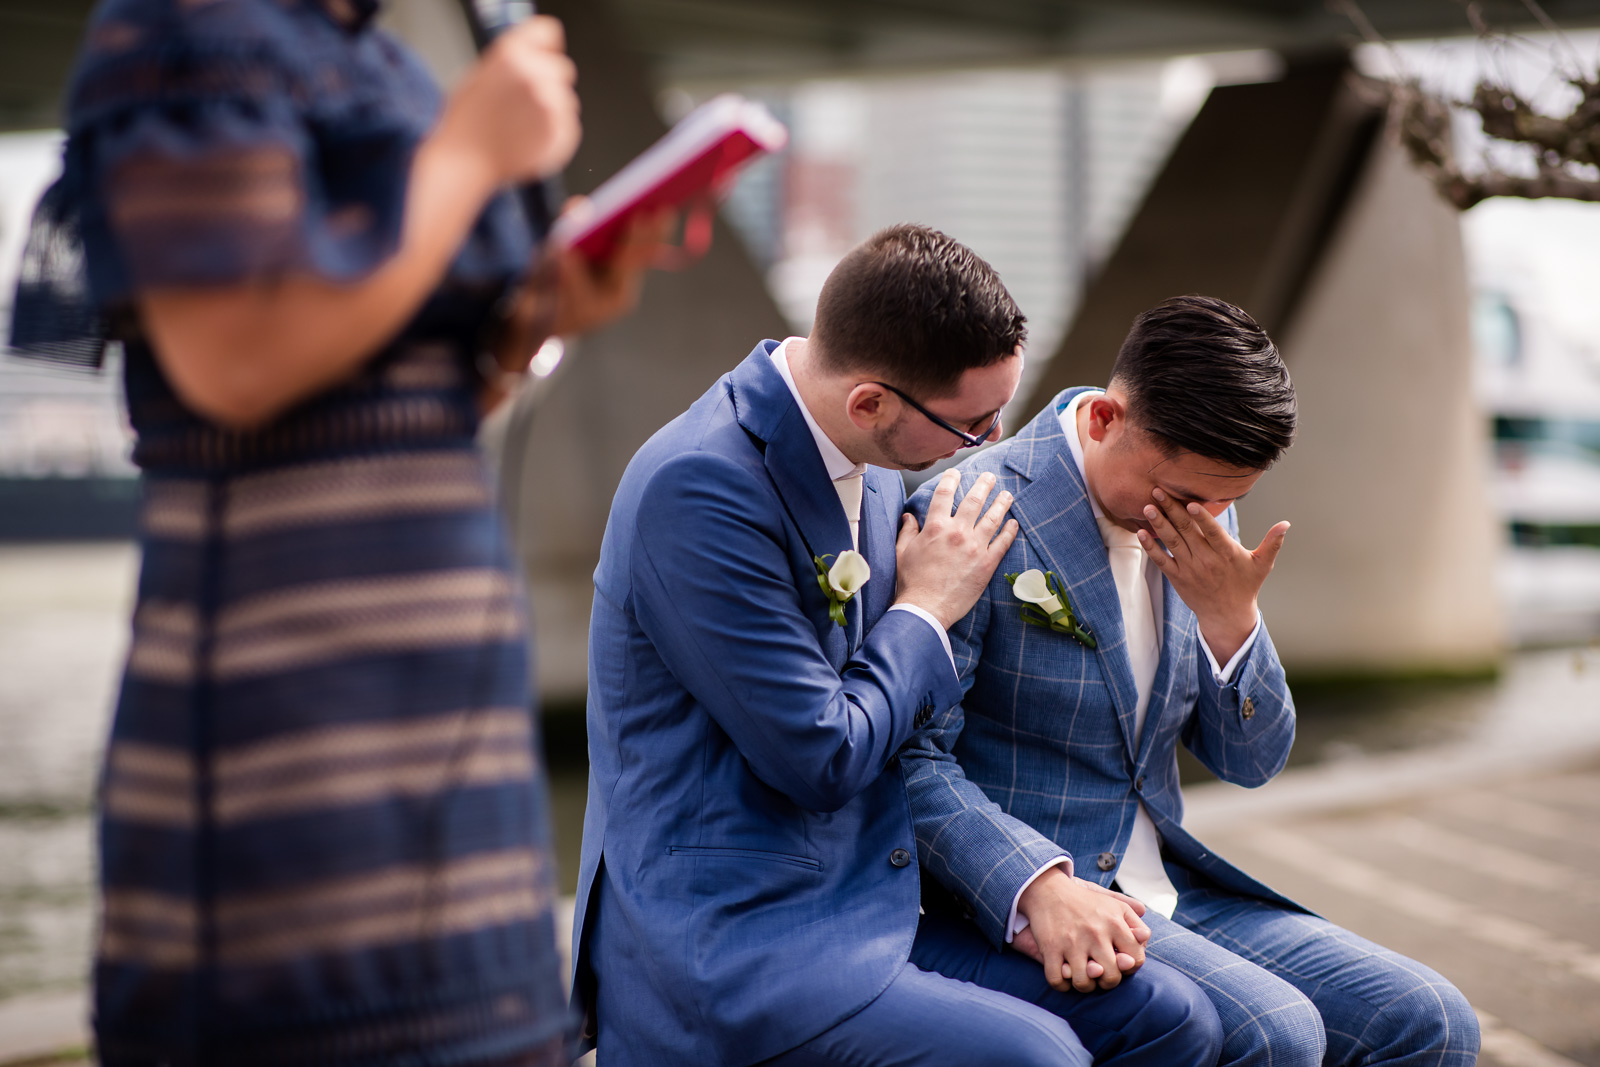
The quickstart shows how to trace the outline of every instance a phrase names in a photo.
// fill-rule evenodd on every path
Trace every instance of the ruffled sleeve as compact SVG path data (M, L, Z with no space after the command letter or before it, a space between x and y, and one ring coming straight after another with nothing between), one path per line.
M292 0L113 0L98 10L69 97L69 135L64 180L77 205L91 293L101 309L127 304L141 290L159 287L223 285L299 272L349 282L370 273L399 247L411 156L439 108L439 95L418 63L384 35L340 25L320 5Z

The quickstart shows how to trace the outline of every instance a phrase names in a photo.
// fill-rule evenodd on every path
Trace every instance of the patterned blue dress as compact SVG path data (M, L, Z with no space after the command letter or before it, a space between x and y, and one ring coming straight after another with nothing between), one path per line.
M95 1027L104 1064L564 1064L568 1022L554 943L547 809L532 710L524 604L475 440L476 353L497 301L528 264L532 243L518 205L505 195L491 203L443 283L402 333L351 379L257 430L233 433L198 418L174 393L130 313L144 287L228 284L297 272L350 281L370 272L398 247L410 156L440 108L439 94L413 55L369 24L373 9L343 0L106 0L96 12L70 92L63 199L80 225L93 305L126 334L126 393L145 479L143 558L132 642L104 768L101 834L103 920L95 969Z

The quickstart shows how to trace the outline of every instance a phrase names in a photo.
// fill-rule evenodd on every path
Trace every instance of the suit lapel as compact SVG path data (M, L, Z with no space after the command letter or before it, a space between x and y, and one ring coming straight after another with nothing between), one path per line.
M780 498L801 536L809 556L836 556L851 547L850 530L839 500L802 412L769 356L779 342L765 340L730 374L736 417L745 430L765 443L764 464ZM852 612L847 604L845 639L837 643L852 650L856 642L849 640ZM814 565L799 580L805 584L814 581ZM831 656L835 641L826 633L822 639ZM840 629L830 624L831 632Z
M1096 655L1109 688L1129 757L1135 756L1134 733L1137 695L1124 635L1120 603L1105 548L1085 486L1072 460L1056 411L1058 404L1074 395L1076 390L1063 393L1016 436L1006 463L1031 482L1017 493L1012 510L1029 544L1066 587L1073 610L1097 639Z
M869 630L880 619L891 603L895 585L895 545L901 492L891 479L898 480L898 474L869 466L866 473L860 532L863 553L872 569L872 578L863 589L860 599L864 599L862 621L864 631Z
M839 499L802 413L769 356L779 342L764 341L730 375L736 413L740 425L764 443L765 467L812 556L835 555L851 547L849 529Z

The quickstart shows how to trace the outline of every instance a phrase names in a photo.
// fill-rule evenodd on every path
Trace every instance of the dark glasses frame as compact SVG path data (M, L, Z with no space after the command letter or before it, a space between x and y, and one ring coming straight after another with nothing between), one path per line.
M997 410L994 420L981 434L975 435L959 428L930 411L902 390L885 382L875 381L868 383L880 386L892 392L933 423L961 439L963 443L960 448L974 448L984 444L995 431L1001 420L1001 413Z

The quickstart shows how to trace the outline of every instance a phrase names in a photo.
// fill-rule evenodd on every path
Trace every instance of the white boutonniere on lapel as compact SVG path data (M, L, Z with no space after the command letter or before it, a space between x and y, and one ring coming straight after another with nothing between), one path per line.
M1015 597L1025 603L1020 613L1024 622L1069 635L1090 650L1097 649L1097 641L1090 631L1074 614L1064 588L1053 573L1031 569L1018 574L1008 574L1004 576L1011 585Z
M856 550L847 550L835 556L831 554L813 557L817 570L817 578L820 588L829 602L829 617L842 627L845 623L844 605L864 586L871 576L870 566L864 556ZM834 560L830 567L828 560Z

